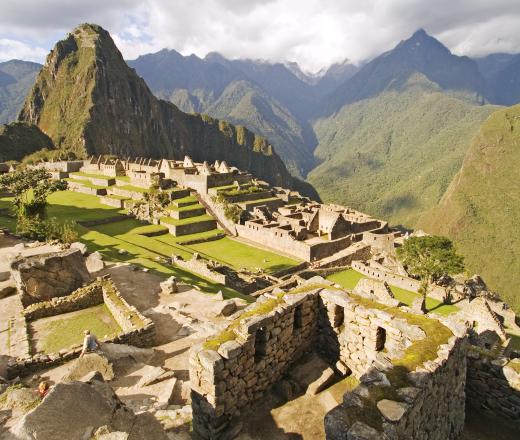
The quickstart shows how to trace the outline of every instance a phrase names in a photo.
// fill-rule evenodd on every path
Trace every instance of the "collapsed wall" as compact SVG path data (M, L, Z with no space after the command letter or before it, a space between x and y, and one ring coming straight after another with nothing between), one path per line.
M280 378L303 353L315 350L343 375L352 374L362 382L354 393L345 395L345 403L332 410L325 419L327 439L378 439L382 438L455 439L464 426L466 361L464 337L457 337L437 320L404 312L327 286L308 283L289 292L272 293L251 306L224 331L200 345L193 347L190 356L190 378L192 389L193 429L203 439L219 439L232 427L240 409L253 404ZM355 436L356 432L369 433L365 436Z

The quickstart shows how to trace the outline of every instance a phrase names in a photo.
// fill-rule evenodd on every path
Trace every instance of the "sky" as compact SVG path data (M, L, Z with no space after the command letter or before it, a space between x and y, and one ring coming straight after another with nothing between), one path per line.
M416 29L423 28L458 55L481 56L496 52L520 53L520 0L0 0L0 62L15 58L43 63L47 54L54 44L77 25L86 22L99 24L109 31L126 59L133 59L142 54L159 51L164 48L177 50L185 55L195 54L203 58L208 52L216 51L229 58L243 58L264 59L274 62L283 61L297 61L306 72L315 72L332 64L347 59L354 63L367 60L395 46L400 40L408 38Z

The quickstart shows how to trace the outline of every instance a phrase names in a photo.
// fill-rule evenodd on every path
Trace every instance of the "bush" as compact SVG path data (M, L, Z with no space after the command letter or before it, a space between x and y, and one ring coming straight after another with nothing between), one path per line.
M50 241L57 240L63 243L72 243L78 240L78 236L76 229L76 223L72 221L60 222L55 217L45 220L43 220L38 217L26 217L22 216L18 218L17 229L17 233L26 238L39 241Z

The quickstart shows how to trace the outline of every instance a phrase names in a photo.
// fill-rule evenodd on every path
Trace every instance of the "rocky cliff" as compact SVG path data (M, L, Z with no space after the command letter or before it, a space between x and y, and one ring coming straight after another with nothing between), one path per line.
M79 157L95 154L117 154L123 156L167 157L179 159L189 154L196 161L226 160L230 164L249 171L261 178L278 185L292 186L294 182L283 163L267 141L244 128L202 115L189 115L181 111L174 105L156 98L143 80L126 64L108 32L96 25L84 24L74 30L51 51L19 115L19 120L38 125L52 140L59 150L74 152Z

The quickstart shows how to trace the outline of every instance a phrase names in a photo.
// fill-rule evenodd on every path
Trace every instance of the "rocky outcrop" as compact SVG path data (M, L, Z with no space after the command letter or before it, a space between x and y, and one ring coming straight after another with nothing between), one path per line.
M54 386L39 406L25 415L12 430L19 440L31 440L37 438L41 440L70 439L90 438L99 428L104 427L104 432L120 432L127 433L129 438L140 440L166 440L166 435L159 423L152 415L144 413L138 416L122 404L109 385L93 379L90 383L76 382L62 382Z
M290 186L293 181L281 160L267 141L244 128L211 118L205 115L184 113L171 103L157 99L149 89L144 80L128 67L108 32L96 25L84 24L74 30L51 51L19 116L19 120L38 125L54 142L59 149L73 152L79 156L107 154L117 154L124 156L179 158L189 155L197 162L223 160L241 169L246 169L263 179L282 186Z
M11 272L21 296L22 304L26 307L37 302L50 300L55 297L65 296L79 288L90 279L83 256L79 250L70 249L62 251L22 258L14 261L11 265Z

